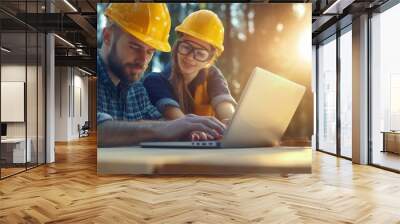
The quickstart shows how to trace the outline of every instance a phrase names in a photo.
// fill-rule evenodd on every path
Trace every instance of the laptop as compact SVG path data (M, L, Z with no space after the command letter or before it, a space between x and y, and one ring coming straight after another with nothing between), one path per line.
M287 128L292 118L306 91L305 87L278 75L258 67L256 67L253 71L244 89L235 113L223 135L222 139L215 141L202 141L158 142L142 142L139 146L147 148L238 148L261 147L273 146L279 144L280 140Z
M7 124L5 123L1 123L1 140L6 140L7 138Z

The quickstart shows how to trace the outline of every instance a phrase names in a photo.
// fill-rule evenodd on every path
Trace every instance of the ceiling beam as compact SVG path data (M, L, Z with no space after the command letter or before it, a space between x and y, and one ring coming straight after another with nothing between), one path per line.
M329 5L323 10L322 14L326 15L329 14L342 14L344 10L345 9L355 1L356 0L336 0Z

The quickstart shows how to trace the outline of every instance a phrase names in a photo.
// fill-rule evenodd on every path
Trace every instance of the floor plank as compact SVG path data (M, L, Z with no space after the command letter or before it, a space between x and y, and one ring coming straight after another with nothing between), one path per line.
M214 176L96 176L96 142L94 136L67 144L59 142L56 146L56 163L40 167L0 181L0 223L400 223L400 175L369 166L354 165L349 161L318 152L314 152L313 169L312 174L282 176L278 175L261 175L220 177Z

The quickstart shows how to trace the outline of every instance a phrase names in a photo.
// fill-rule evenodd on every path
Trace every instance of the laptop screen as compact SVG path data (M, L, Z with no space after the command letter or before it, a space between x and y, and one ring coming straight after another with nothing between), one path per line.
M7 124L5 123L1 123L1 136L7 136Z

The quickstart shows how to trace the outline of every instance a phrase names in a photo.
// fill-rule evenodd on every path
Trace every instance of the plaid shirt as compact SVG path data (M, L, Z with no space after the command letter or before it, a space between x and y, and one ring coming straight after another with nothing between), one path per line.
M107 120L152 120L161 118L161 115L157 109L151 103L146 90L141 81L134 82L134 83L125 85L121 83L116 87L108 75L103 61L98 51L97 62L97 72L98 76L97 85L97 122L99 124Z

